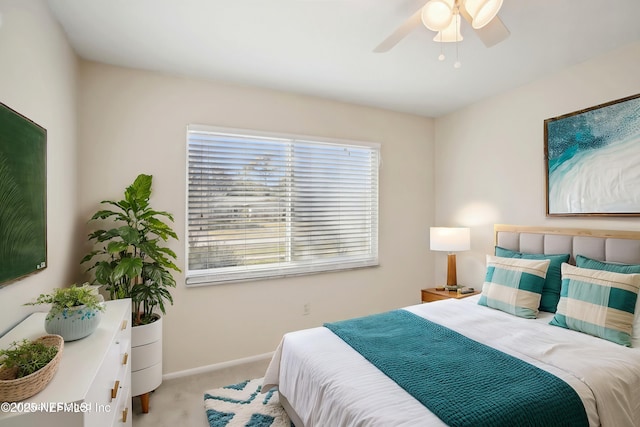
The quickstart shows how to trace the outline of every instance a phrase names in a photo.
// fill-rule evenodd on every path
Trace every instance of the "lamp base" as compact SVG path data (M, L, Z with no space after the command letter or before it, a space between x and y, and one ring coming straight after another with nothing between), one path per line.
M456 264L456 255L453 253L449 253L447 260L447 282L446 286L447 290L457 290L459 287L457 283Z

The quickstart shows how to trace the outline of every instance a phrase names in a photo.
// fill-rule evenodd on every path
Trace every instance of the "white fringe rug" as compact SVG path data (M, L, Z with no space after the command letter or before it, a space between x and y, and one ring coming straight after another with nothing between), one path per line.
M211 427L294 427L279 401L277 391L270 391L264 394L260 393L263 379L259 378L207 391L204 395L204 404L207 418Z

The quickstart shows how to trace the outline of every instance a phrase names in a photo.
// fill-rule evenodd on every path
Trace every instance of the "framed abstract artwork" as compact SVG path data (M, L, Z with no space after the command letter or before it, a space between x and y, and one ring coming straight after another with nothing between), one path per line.
M640 94L639 94L546 120L544 126L547 198L546 202L547 216L640 216Z
M0 287L45 268L47 264L46 224L46 130L37 124L8 107L0 102Z

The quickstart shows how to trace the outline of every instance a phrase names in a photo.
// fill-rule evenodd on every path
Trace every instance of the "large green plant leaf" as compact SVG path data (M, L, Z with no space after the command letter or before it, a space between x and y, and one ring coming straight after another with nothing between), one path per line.
M177 259L177 256L175 252L169 248L167 247L158 247L157 250L166 254L170 257L174 259ZM178 271L180 271L179 268Z
M125 191L125 200L131 204L131 208L135 210L142 210L146 208L151 194L152 175L140 174L135 180ZM133 208L135 204L137 208Z
M105 232L106 234L106 230L101 230L101 229L93 232L88 235L90 241L91 240L98 240L98 242L100 238Z
M119 202L107 200L104 200L100 203L111 205L115 207L117 207L125 213L130 209L129 203L125 200L117 201Z
M158 240L151 240L153 241L141 242L139 245L140 250L145 253L148 257L161 266L167 268L173 269L177 271L181 271L172 263L173 262L164 255L166 254L175 257L175 253L167 248L162 248L157 245Z
M111 264L107 261L98 262L95 266L95 274L97 282L104 285L108 285L112 283L113 268Z
M126 250L129 246L126 242L112 241L108 243L107 247L107 251L109 254L113 254L121 252Z
M86 255L85 255L81 261L81 263L84 263L89 261L95 256L100 253L102 253L102 251L101 251L96 250L92 251Z
M146 222L148 229L159 237L166 241L168 238L170 236L177 239L176 233L171 229L169 225L154 217L148 217Z
M135 245L139 243L141 239L140 233L136 229L132 227L127 225L128 226L122 226L117 229L117 233L122 239L125 242L129 245Z
M141 219L145 219L156 216L164 216L171 220L173 223L174 219L174 218L172 214L164 211L158 211L150 209L146 209L139 217Z
M138 258L121 258L115 267L113 271L113 280L116 281L120 280L121 278L125 276L132 279L141 275L142 271L143 263L142 259Z
M109 217L115 216L119 218L117 219L121 219L122 215L122 213L109 210L101 210L97 212L91 217L91 220L102 219L111 218Z
M147 281L149 281L152 283L147 283L148 286L152 286L175 287L176 285L175 280L171 274L164 268L156 263L145 263L143 270L143 275Z
M96 240L99 242L104 242L109 240L117 236L119 236L118 229L109 229L111 230L102 231L104 232L100 233L96 236ZM91 239L91 234L90 237Z
M162 277L162 282L164 286L169 287L176 287L176 284L175 279L172 274L168 271L164 269L161 273Z

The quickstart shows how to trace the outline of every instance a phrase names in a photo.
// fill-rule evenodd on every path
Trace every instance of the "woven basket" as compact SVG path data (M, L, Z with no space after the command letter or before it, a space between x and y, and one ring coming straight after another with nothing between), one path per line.
M58 348L56 355L49 363L39 370L31 374L24 377L15 379L17 368L10 369L0 366L0 402L15 402L23 400L34 395L44 389L51 380L56 372L60 362L64 345L64 341L62 337L58 335L44 335L34 341L41 342L49 346L54 346Z

